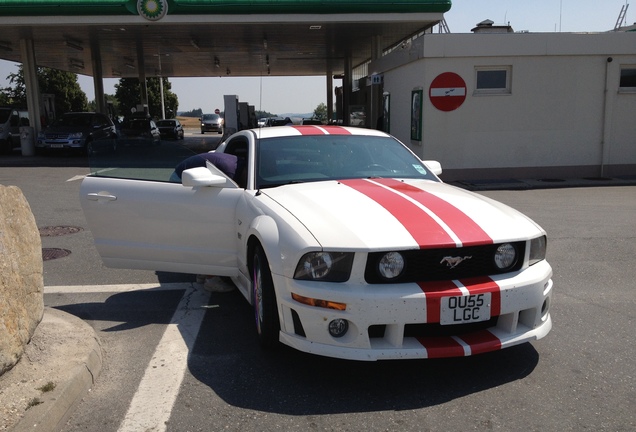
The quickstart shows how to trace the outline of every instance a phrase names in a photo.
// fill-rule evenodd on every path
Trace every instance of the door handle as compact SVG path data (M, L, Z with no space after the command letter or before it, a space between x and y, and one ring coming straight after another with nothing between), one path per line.
M88 193L86 198L90 201L114 201L118 198L117 197L113 195L100 193Z

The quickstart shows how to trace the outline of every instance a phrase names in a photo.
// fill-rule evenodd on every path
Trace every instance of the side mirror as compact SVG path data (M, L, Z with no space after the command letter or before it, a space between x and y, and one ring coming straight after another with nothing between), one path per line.
M183 171L182 176L182 182L183 186L193 187L198 186L224 186L228 181L225 177L211 173L209 169L205 167L197 167L189 169Z
M440 162L433 160L427 160L422 162L428 167L431 172L438 176L442 174L442 167Z

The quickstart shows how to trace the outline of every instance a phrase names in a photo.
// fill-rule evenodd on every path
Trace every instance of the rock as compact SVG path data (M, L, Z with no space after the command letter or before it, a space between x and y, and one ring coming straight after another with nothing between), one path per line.
M0 375L9 370L19 361L43 316L44 309L43 290L43 270L41 240L34 216L28 203L21 190L17 187L0 185Z

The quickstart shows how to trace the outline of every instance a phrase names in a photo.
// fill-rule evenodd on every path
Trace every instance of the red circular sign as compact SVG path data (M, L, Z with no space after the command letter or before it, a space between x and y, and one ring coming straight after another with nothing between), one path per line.
M215 111L215 114L220 114L220 110L219 109L215 109L214 113Z
M460 107L466 99L466 85L463 79L458 74L450 72L446 72L437 76L432 82L429 89L429 97L433 105L438 109L442 111L452 111Z

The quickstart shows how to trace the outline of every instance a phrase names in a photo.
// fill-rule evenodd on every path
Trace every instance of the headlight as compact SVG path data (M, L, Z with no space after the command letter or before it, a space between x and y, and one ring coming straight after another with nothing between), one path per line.
M393 279L401 275L405 267L405 260L402 254L398 252L388 252L382 256L378 262L378 271L381 276L386 279Z
M494 261L497 268L501 270L505 270L513 266L517 261L517 253L515 248L511 243L506 243L497 247L494 257Z
M305 280L315 280L333 282L343 282L348 280L350 275L354 253L330 252L311 252L304 255L300 260L296 268L294 279Z
M530 244L529 265L532 265L540 261L545 259L547 247L547 240L546 236L542 236L531 240Z
M69 134L69 139L79 139L83 137L83 133L81 132L75 132L77 133L73 133Z

